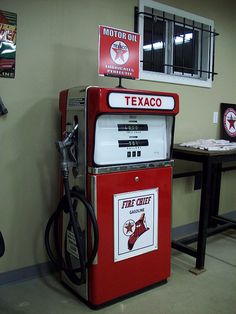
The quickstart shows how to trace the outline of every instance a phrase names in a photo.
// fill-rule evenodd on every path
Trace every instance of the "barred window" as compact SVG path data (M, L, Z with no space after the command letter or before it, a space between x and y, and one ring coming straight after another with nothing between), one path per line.
M211 87L216 73L214 71L214 58L215 36L218 35L214 30L214 22L211 20L150 0L139 0L139 8L136 8L135 17L135 28L141 35L141 73L140 78L150 80L207 87Z

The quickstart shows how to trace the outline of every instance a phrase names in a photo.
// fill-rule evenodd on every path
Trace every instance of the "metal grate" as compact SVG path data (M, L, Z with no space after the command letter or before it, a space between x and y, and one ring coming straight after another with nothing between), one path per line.
M142 14L144 18L144 33L150 44L145 46L150 50L143 54L143 68L150 71L161 72L168 74L176 74L185 75L196 76L201 79L208 78L214 80L214 76L218 74L214 70L215 48L215 37L219 34L214 31L211 26L165 12L149 8L149 12L139 12L137 7L135 7L135 19L134 23L135 32L138 32L139 18ZM172 37L181 39L179 44L173 44L171 57L166 55L167 51L166 34L167 32L166 25L172 25ZM154 47L158 44L154 39L158 37L159 39L159 48ZM187 36L192 34L188 44L187 45ZM146 39L144 37L144 45ZM209 62L205 62L206 58ZM211 54L212 56L212 63L211 60Z

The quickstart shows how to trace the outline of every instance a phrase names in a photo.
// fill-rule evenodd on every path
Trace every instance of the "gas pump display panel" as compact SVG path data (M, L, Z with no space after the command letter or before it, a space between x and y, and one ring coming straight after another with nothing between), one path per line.
M96 122L95 137L94 162L98 165L108 165L123 164L139 162L147 162L157 160L165 160L169 158L170 154L170 145L171 141L168 135L170 134L169 129L171 130L173 118L159 115L122 115L117 114L117 115L104 114L104 115L99 116Z

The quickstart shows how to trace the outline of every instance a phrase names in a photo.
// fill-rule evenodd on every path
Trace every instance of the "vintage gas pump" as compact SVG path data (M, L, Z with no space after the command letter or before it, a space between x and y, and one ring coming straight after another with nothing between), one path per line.
M175 117L179 109L178 95L170 93L116 88L84 87L71 88L60 93L60 110L62 114L62 131L70 129L78 125L77 132L78 143L76 147L76 157L78 161L77 174L74 180L74 184L92 206L96 216L99 232L99 241L97 254L92 264L87 267L82 282L78 285L65 274L61 275L63 282L71 288L91 307L98 307L157 284L165 283L170 275L171 245L170 231L171 219L172 151ZM89 256L94 240L91 224L87 219L86 211L79 211L77 218L80 222L80 228L85 238L83 250L86 260ZM81 263L73 232L68 232L65 241L62 235L62 246L71 257L70 263L75 269L81 267ZM67 222L67 218L64 213L62 231Z

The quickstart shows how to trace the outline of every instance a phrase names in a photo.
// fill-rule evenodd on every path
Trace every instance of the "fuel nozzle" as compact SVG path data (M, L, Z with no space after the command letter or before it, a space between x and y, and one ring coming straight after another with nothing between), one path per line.
M66 137L61 141L56 142L56 146L61 156L61 166L62 172L66 175L70 174L69 173L69 168L77 168L78 161L75 155L75 147L78 143L77 144L78 138L77 140L76 132L78 128L78 124L76 124L73 129L69 132L66 133Z

